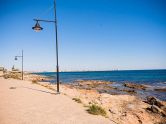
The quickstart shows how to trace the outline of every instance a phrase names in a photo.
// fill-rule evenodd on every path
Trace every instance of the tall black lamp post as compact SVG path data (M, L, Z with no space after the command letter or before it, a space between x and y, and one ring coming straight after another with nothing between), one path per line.
M22 51L22 55L20 56L16 56L15 55L15 60L19 60L17 59L20 57L22 58L22 79L23 81L23 49Z
M54 16L55 16L53 21L47 20L35 19L33 20L37 22L36 23L34 27L32 27L32 29L38 32L39 31L43 30L44 29L40 26L39 22L50 22L55 24L55 28L56 40L56 56L57 66L56 67L57 75L56 79L57 77L57 91L59 94L59 69L58 54L58 39L57 24L56 9L56 0L54 0Z

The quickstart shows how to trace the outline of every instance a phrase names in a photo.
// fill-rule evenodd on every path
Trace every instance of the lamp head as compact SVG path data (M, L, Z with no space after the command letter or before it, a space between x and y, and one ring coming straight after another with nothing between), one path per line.
M32 26L32 29L38 32L44 29L39 25L38 20L33 28Z

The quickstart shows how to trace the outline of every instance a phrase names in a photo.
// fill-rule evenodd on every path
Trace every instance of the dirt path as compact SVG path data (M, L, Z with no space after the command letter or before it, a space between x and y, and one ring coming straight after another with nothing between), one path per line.
M112 124L112 122L108 120L108 119L101 116L99 116L91 115L86 112L86 108L82 105L75 102L68 97L64 95L60 94L57 95L52 91L38 85L32 83L28 81L23 81L11 79L6 79L0 78L0 124Z

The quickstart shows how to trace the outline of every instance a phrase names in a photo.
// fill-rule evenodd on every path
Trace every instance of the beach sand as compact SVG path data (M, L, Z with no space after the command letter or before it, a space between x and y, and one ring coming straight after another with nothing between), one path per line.
M45 82L40 82L40 77L37 76L33 79L31 74L31 78L27 78L26 81L18 80L9 78L7 79L0 78L0 124L12 124L10 123L19 124L166 124L166 102L158 100L154 106L150 103L145 102L144 100L132 94L130 95L113 95L105 93L100 93L96 90L91 88L99 85L99 84L103 85L109 82L95 81L82 81L75 86L68 84L61 84L60 89L61 93L56 95L56 85ZM87 112L88 107L95 104L98 105L104 109L107 113L106 117L98 115L92 115ZM78 99L82 102L79 103L75 102L77 101L72 100L73 98ZM87 89L81 88L87 85ZM112 90L112 87L109 87L109 90ZM156 98L150 97L154 100ZM30 81L27 80L30 79Z
M0 124L113 124L113 122L109 120L110 119L98 115L94 115L88 114L86 110L87 108L83 107L83 105L75 102L70 98L62 93L60 94L55 94L55 92L47 89L46 88L36 84L32 84L32 82L28 81L24 81L12 79L6 79L0 78Z

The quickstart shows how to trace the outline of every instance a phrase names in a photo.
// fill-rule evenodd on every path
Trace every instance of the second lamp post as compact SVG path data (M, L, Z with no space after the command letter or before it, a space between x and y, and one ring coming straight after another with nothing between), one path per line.
M21 57L22 59L22 81L23 79L23 49L22 51L22 55L20 56L15 56L15 60L18 60L18 57Z
M59 93L59 83L60 85L59 80L59 68L58 53L58 39L57 24L56 9L56 1L54 0L54 20L53 21L47 20L35 19L33 20L37 22L36 23L34 27L32 27L33 30L38 31L40 31L44 29L40 26L39 22L51 22L55 24L55 28L56 40L56 54L57 66L56 67L57 75L56 79L57 77L57 93Z

